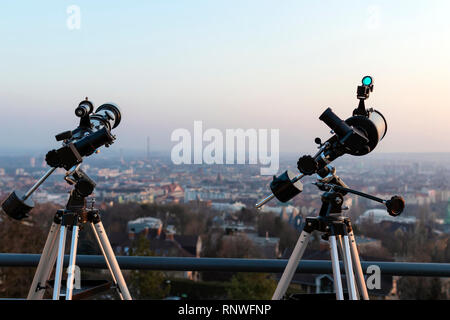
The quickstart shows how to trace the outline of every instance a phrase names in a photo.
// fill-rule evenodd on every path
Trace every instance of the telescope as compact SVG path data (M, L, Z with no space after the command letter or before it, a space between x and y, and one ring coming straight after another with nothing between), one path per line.
M358 107L353 111L353 115L345 121L341 119L329 108L324 111L319 118L322 121L332 130L333 136L324 143L321 142L320 138L316 138L315 142L319 145L319 151L315 156L305 155L298 160L297 166L300 172L305 175L311 175L318 172L328 164L337 158L345 154L357 156L363 156L373 151L377 145L385 136L387 129L387 124L385 119L379 111L365 108L365 101L373 90L373 79L369 76L365 76L362 81L362 85L357 88L357 96L359 103Z
M56 140L62 142L62 147L49 151L46 155L45 159L47 164L51 167L27 192L13 191L1 205L4 212L13 219L21 220L27 217L29 212L33 209L34 204L30 197L35 190L58 168L63 168L67 171L65 178L70 184L69 176L76 172L84 157L89 156L98 150L102 146L109 147L117 137L111 134L111 130L115 128L120 124L121 118L121 113L119 107L115 104L111 103L107 103L100 106L94 112L94 104L86 98L79 103L75 110L75 115L80 118L79 124L76 129L62 132L55 136Z
M329 164L344 154L362 156L372 152L385 135L387 130L386 120L380 112L371 108L366 110L365 101L373 90L373 78L366 75L362 80L362 84L357 87L358 106L353 112L352 116L344 121L328 107L319 117L331 130L332 136L323 143L319 137L315 139L319 149L315 156L305 155L299 158L297 165L300 174L296 175L289 169L279 176L274 176L270 186L272 194L255 205L258 209L275 197L282 202L287 202L303 191L303 186L300 180L305 176L317 174L317 181L313 184L324 192L320 198L322 203L318 216L306 217L303 229L294 248L274 293L271 299L278 300L283 298L293 277L313 232L320 232L322 239L329 242L333 277L333 284L337 300L344 300L344 291L342 283L340 267L340 259L343 262L348 295L350 300L369 299L355 238L350 218L341 213L349 208L344 206L344 196L350 193L384 204L389 215L398 216L403 212L405 205L404 199L399 196L393 196L388 200L379 198L356 190L350 189L336 173L336 169Z
M359 101L358 107L353 110L352 116L344 121L328 107L318 118L325 123L331 130L332 136L326 141L322 143L320 138L315 139L319 149L315 155L305 155L299 158L297 165L300 174L296 175L289 169L278 177L274 176L273 180L270 185L272 194L256 204L256 208L260 208L270 200L276 198L282 202L287 202L303 191L303 186L300 181L303 177L316 174L322 179L330 175L330 168L329 164L336 159L346 154L357 156L363 156L373 151L386 134L387 128L387 123L383 115L378 111L372 108L366 109L365 102L369 97L374 87L372 76L365 76L362 80L362 84L357 87L357 98ZM403 209L401 204L400 197L396 196L389 200L383 201L374 200L385 204L388 203L392 206L399 209L393 210L387 208L390 215L399 215ZM348 188L337 175L333 174L330 183L341 187L340 192L344 192L343 188ZM391 204L395 202L395 207Z

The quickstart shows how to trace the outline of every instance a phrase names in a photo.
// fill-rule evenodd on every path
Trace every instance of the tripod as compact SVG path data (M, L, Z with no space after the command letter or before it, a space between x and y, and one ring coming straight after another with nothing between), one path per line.
M306 218L305 225L276 289L274 294L271 300L278 300L283 297L291 281L299 263L305 251L313 231L318 231L323 233L323 238L329 241L335 291L337 300L343 300L344 298L339 261L339 253L342 258L344 266L349 297L352 300L359 300L359 293L365 301L369 299L362 270L350 219L340 215L342 210L343 198L342 194L334 191L324 192L321 199L322 205L318 217L310 217ZM355 285L355 277L357 285Z
M349 296L350 300L357 300L360 296L365 300L369 300L356 243L350 219L341 215L343 208L344 197L348 192L384 204L390 216L399 216L405 207L405 200L399 196L393 196L389 201L358 191L349 188L336 173L336 169L328 165L318 181L314 183L320 190L325 191L321 198L322 204L318 217L306 217L305 225L276 289L272 299L277 301L283 297L292 279L296 269L303 255L313 231L323 232L322 238L329 241L336 300L344 300L340 269L339 254L342 258L344 266ZM273 189L279 199L287 193L287 199L300 192L302 188L296 185L295 179L286 179L287 173L275 179ZM262 201L257 206L266 202L267 198Z
M76 259L79 230L84 224L89 223L102 253L105 258L107 266L111 274L115 286L121 299L131 300L130 294L100 218L98 210L93 208L93 202L91 208L86 208L86 197L92 194L95 184L82 170L77 167L70 173L74 177L70 178L68 173L64 180L74 185L65 209L57 210L46 241L34 278L27 297L28 300L35 300L43 298L48 281L56 261L55 279L53 289L53 300L59 300L61 296L65 296L65 300L71 300L74 287ZM61 294L61 286L66 238L68 230L72 232L71 239L67 281L65 294Z

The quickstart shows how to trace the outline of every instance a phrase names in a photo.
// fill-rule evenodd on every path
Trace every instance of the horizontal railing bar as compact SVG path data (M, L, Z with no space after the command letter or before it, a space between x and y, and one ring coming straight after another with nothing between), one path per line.
M117 256L117 260L122 270L153 270L176 271L211 271L234 272L251 272L282 273L286 265L288 260L280 259L249 259L227 258L200 258L178 257L165 257L123 256ZM382 275L413 276L440 277L450 277L450 263L444 263L391 262L374 261L361 261L364 273L369 266L374 265L379 267ZM40 254L22 254L0 253L0 267L36 267L40 258ZM302 260L299 264L296 273L319 274L332 273L331 261L321 260ZM93 255L77 255L76 264L81 268L107 269L103 256ZM65 265L68 264L69 256L65 255ZM343 273L344 268L340 267Z

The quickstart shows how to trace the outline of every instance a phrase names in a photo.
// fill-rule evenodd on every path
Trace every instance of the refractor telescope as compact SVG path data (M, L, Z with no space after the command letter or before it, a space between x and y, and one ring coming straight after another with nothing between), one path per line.
M372 108L366 109L365 101L373 90L373 78L366 75L362 80L362 84L357 87L357 98L359 102L358 107L353 110L353 115L344 121L328 107L319 117L331 130L332 136L323 143L319 137L315 139L319 149L315 156L305 155L299 158L297 165L300 174L296 176L292 171L288 170L279 176L274 178L270 185L272 194L255 205L258 209L275 197L282 202L287 202L303 191L303 185L299 180L306 176L317 174L321 183L321 187L325 192L324 178L327 182L327 188L335 190L339 189L340 194L350 192L383 203L387 206L389 214L397 215L402 212L405 204L401 197L395 196L388 200L384 200L349 189L335 173L334 168L329 165L332 161L345 154L357 156L363 156L373 151L386 134L387 124L383 115L378 111Z
M80 118L80 124L75 130L63 132L55 136L57 141L63 141L63 147L56 150L52 150L47 153L46 158L47 164L52 167L60 167L68 170L74 166L82 162L82 157L88 156L95 152L100 147L104 145L107 147L112 144L116 137L111 134L111 130L117 127L121 120L121 116L120 109L115 104L109 103L102 105L92 114L94 108L92 102L87 99L80 102L74 113Z
M55 136L57 141L62 141L62 147L48 152L45 158L47 164L51 167L27 192L13 191L1 206L4 212L11 217L17 220L21 220L27 217L34 205L30 197L35 190L58 168L63 168L67 171L65 179L70 183L69 177L76 172L84 157L89 156L103 146L109 147L117 137L111 134L111 130L115 128L120 124L121 118L121 113L119 107L112 103L103 104L94 111L94 104L87 98L80 102L75 110L75 115L80 118L79 126L76 129L62 132Z

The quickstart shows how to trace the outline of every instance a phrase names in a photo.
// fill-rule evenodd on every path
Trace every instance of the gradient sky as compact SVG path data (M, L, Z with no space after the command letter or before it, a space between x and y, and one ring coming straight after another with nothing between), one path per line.
M74 108L86 95L97 105L110 101L118 103L123 113L123 122L116 132L118 139L114 149L145 149L148 135L153 150L169 150L175 143L170 141L170 133L176 128L188 128L192 133L194 120L202 120L204 128L268 128L280 129L280 151L314 152L314 137L329 138L329 129L317 118L327 106L343 118L349 117L357 104L356 89L363 75L370 74L375 78L375 89L366 105L381 110L388 122L388 133L376 152L450 152L450 18L450 1L260 1L186 1L164 0L154 1L4 1L0 1L0 146L3 151L23 148L46 151L56 146L54 134L77 127ZM68 5L77 5L81 10L81 29L69 30L65 24L69 16L66 12Z

